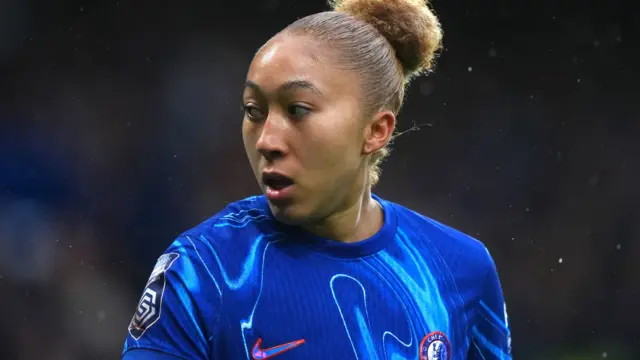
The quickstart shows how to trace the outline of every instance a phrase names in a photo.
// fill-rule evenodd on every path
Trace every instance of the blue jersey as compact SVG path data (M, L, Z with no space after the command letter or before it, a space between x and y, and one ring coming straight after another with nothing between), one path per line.
M249 360L274 359L336 360L349 359L377 360L388 359L445 360L471 359L511 359L510 335L504 299L493 260L482 243L464 234L396 204L374 197L384 209L384 225L373 237L356 243L344 243L321 238L296 227L282 224L273 218L265 198L259 195L233 203L212 218L179 236L159 259L146 286L128 330L123 356L126 360L155 359L214 359Z

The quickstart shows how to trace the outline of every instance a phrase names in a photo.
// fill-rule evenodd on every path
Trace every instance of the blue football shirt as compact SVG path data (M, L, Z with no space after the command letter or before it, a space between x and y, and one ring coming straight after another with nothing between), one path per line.
M127 360L156 359L231 359L263 360L390 359L445 360L472 359L511 359L510 333L504 299L494 262L483 244L462 233L394 203L375 197L384 209L384 225L373 237L356 243L344 243L321 238L296 227L284 225L273 218L264 196L245 199L232 204L210 219L179 236L159 259L146 285L136 312L129 326L122 357Z

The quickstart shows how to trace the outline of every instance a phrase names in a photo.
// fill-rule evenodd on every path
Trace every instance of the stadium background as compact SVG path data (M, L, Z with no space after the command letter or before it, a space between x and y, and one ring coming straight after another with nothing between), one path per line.
M0 359L117 359L139 295L155 260L176 235L219 210L227 203L258 191L241 146L240 132L240 95L246 69L256 48L282 27L299 17L324 9L323 1L263 0L259 1L2 0L0 16ZM516 359L640 359L640 189L640 118L638 108L638 41L631 38L635 4L616 0L595 4L575 1L437 0L433 2L444 26L446 50L438 62L436 74L415 80L399 122L401 130L422 124L421 131L407 133L396 141L394 153L387 163L377 193L473 235L487 243L497 263L509 307Z

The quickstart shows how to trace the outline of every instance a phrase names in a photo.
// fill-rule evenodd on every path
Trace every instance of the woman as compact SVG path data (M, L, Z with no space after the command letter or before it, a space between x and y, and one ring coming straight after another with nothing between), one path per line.
M371 188L379 180L379 163L386 155L409 79L430 69L442 36L439 21L422 0L346 0L333 3L334 11L318 13L296 21L273 37L258 51L249 68L243 96L244 117L242 131L247 155L264 195L235 202L210 219L181 235L158 260L130 325L123 358L134 359L510 359L510 335L502 292L492 258L481 243L455 230L372 194Z

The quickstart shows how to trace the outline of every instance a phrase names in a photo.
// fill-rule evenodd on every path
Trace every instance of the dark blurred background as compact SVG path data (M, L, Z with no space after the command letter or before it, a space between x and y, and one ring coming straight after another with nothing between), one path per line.
M176 235L213 214L232 201L257 192L240 139L242 83L254 51L277 31L299 17L325 9L324 1L266 0L252 1L46 0L0 0L0 359L117 359L138 298L155 261ZM376 192L481 239L490 249L498 265L509 308L515 359L640 359L640 132L638 39L633 39L638 9L631 1L614 0L590 4L576 1L433 0L444 26L446 46L434 74L414 81L399 121L401 131L420 124L422 129L399 137Z

